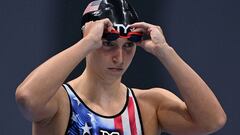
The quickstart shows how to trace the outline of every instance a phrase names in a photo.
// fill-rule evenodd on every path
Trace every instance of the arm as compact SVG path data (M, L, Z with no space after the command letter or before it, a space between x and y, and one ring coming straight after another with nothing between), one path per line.
M226 116L220 104L215 96L212 91L203 80L199 77L197 73L180 58L173 49L168 46L160 52L156 53L157 58L161 61L168 71L174 80L184 100L185 104L180 102L178 103L180 108L179 113L184 112L189 115L189 119L191 123L194 128L199 127L202 133L203 132L209 133L217 130L223 126L226 120Z
M21 110L28 119L35 121L39 121L45 118L51 117L57 112L58 108L57 102L57 98L55 94L66 78L78 63L85 57L87 53L87 49L85 48L84 44L89 44L87 40L83 39L78 42L78 43L54 56L42 64L29 74L27 78L19 85L16 91L16 99L19 105Z
M174 80L183 98L184 102L171 93L169 92L164 92L166 96L166 106L159 106L158 110L158 114L159 122L164 129L173 134L185 134L183 135L192 134L204 134L213 132L219 129L225 124L226 120L226 116L220 104L215 96L211 90L207 85L196 72L179 57L172 47L167 44L163 35L160 27L145 23L138 23L132 26L136 27L140 27L144 29L144 31L150 33L151 39L147 41L144 41L141 45L145 50L151 53L157 57L166 68Z
M101 41L103 30L105 26L110 27L112 23L107 19L103 20L94 22L87 23L85 29L84 34L84 38L74 45L67 49L59 53L48 60L42 64L29 74L27 78L19 85L16 91L16 100L19 105L20 109L27 118L28 119L34 121L38 121L49 120L55 115L58 110L58 105L60 100L58 94L55 93L60 89L62 84L67 77L72 71L82 60L88 53L95 49L100 48L102 44Z

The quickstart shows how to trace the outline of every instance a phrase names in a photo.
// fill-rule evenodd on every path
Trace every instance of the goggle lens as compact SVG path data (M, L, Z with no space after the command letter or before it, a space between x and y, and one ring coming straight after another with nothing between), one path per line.
M130 32L126 35L128 36L121 36L119 32L115 30L110 31L112 32L104 32L103 34L103 38L107 40L108 41L113 41L118 39L119 38L126 38L130 41L134 42L138 42L142 40L142 38L143 34L138 32Z

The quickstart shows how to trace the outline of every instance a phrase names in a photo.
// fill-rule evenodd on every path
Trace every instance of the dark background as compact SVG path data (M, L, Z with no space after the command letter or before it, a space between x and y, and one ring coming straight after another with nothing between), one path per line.
M139 13L142 20L151 23L156 24L161 26L169 43L178 53L210 86L220 101L227 114L228 118L226 126L214 135L237 135L239 130L240 109L238 104L240 100L239 95L240 74L239 69L240 65L239 61L240 23L240 1L236 0L203 0L199 1L187 0L129 0ZM83 9L89 1L83 0L0 0L0 57L1 67L0 74L1 78L0 111L0 135L31 135L31 123L24 119L20 113L15 102L15 89L32 70L49 58L59 52L65 49L81 39L80 26L80 20ZM133 61L123 80L129 87L147 88L157 86L166 88L179 95L176 87L166 71L156 58L139 48ZM76 77L82 70L84 66L78 66L70 76L69 79Z

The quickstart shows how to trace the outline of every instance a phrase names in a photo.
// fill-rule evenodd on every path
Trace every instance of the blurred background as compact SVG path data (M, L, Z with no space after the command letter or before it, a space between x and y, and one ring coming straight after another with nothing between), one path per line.
M213 135L235 135L239 134L240 116L239 97L240 93L239 88L240 78L240 63L238 59L240 58L240 25L240 7L239 9L240 1L236 0L203 0L199 1L187 0L153 0L149 1L139 0L129 0L139 13L141 20L161 26L168 42L177 52L210 86L218 98L226 112L228 117L228 121L224 128ZM52 56L69 47L81 39L80 24L81 15L84 9L91 0L7 0L0 0L0 58L1 62L0 79L1 85L0 104L1 108L0 115L0 135L31 135L31 123L23 118L19 111L15 101L15 89L32 70ZM138 48L134 60L122 80L130 87L146 88L155 87L162 87L170 90L180 96L174 83L165 69L157 59L151 55ZM68 80L72 79L80 74L85 66L83 62L73 71Z

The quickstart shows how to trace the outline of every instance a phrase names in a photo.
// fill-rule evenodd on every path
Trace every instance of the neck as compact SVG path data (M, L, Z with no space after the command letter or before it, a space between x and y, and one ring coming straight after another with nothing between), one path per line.
M115 98L115 99L119 97L120 98L122 98L122 96L125 96L125 92L122 91L126 89L126 88L121 82L121 78L116 79L103 77L93 73L86 70L85 70L83 74L79 77L77 78L76 85L76 90L83 94L80 95L82 95L88 99L94 101L98 101L103 99L101 98L105 98L107 97L108 99Z

